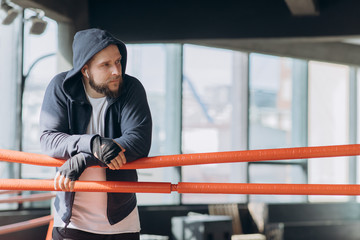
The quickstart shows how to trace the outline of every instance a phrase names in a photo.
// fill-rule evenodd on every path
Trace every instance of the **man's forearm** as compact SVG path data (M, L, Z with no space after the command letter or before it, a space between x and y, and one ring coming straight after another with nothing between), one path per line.
M48 131L44 131L40 138L41 147L43 152L44 153L52 157L64 159L67 159L81 152L86 153L92 154L91 149L91 140L96 135L83 134L85 135L70 135L65 133L59 132Z
M131 162L135 160L143 157L147 157L149 153L151 144L151 138L147 137L147 138L136 136L137 137L124 135L122 137L114 139L117 143L121 145L125 150L125 152L124 152L127 162Z

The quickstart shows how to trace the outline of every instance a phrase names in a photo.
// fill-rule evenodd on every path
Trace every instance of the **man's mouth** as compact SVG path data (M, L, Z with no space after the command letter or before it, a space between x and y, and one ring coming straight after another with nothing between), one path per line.
M120 82L121 77L116 77L118 78L113 78L108 80L107 83L115 83L116 81L116 83Z

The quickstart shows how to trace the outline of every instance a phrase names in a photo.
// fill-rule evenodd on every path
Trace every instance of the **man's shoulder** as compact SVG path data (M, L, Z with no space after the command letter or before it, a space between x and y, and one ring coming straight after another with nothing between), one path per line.
M64 93L63 84L67 74L67 72L61 72L53 77L49 83L47 87L47 91L52 93L52 95L54 94L57 96L61 96L65 95Z
M51 81L52 82L55 84L59 85L59 84L63 85L62 84L64 81L66 77L67 73L68 72L60 72L62 73L57 73L59 74L55 75Z
M130 88L135 88L133 87L137 88L138 87L143 88L143 85L140 80L135 77L131 76L126 74L124 78L124 83L125 87Z
M55 88L59 87L62 88L62 86L67 74L67 72L63 72L59 73L53 77L49 83L49 87L57 87Z

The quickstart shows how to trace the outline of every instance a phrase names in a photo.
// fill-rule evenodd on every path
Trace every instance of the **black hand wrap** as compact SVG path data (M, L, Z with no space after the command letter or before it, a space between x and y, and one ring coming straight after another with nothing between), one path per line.
M101 161L106 164L108 164L122 151L120 147L113 140L109 138L105 138L98 136L96 136L92 141L92 152L95 157L95 152L97 157L100 161Z
M86 167L86 162L84 157L82 153L78 153L78 154L68 159L59 169L60 174L67 178L68 178L72 181L77 181L80 176L85 169Z

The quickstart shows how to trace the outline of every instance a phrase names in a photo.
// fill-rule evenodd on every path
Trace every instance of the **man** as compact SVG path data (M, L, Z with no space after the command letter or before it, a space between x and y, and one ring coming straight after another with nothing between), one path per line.
M58 192L55 201L53 239L124 239L128 240L139 239L140 226L135 193L114 193L72 192L75 180L92 181L137 181L137 175L136 170L121 170L122 165L148 155L151 143L152 122L145 91L141 83L135 78L125 74L127 55L126 47L124 43L115 38L108 32L98 29L89 29L76 33L73 44L73 69L59 74L54 77L47 88L41 110L40 123L42 134L40 139L43 152L53 157L67 160L58 170L54 181L55 189L62 190ZM103 168L87 168L98 164Z

